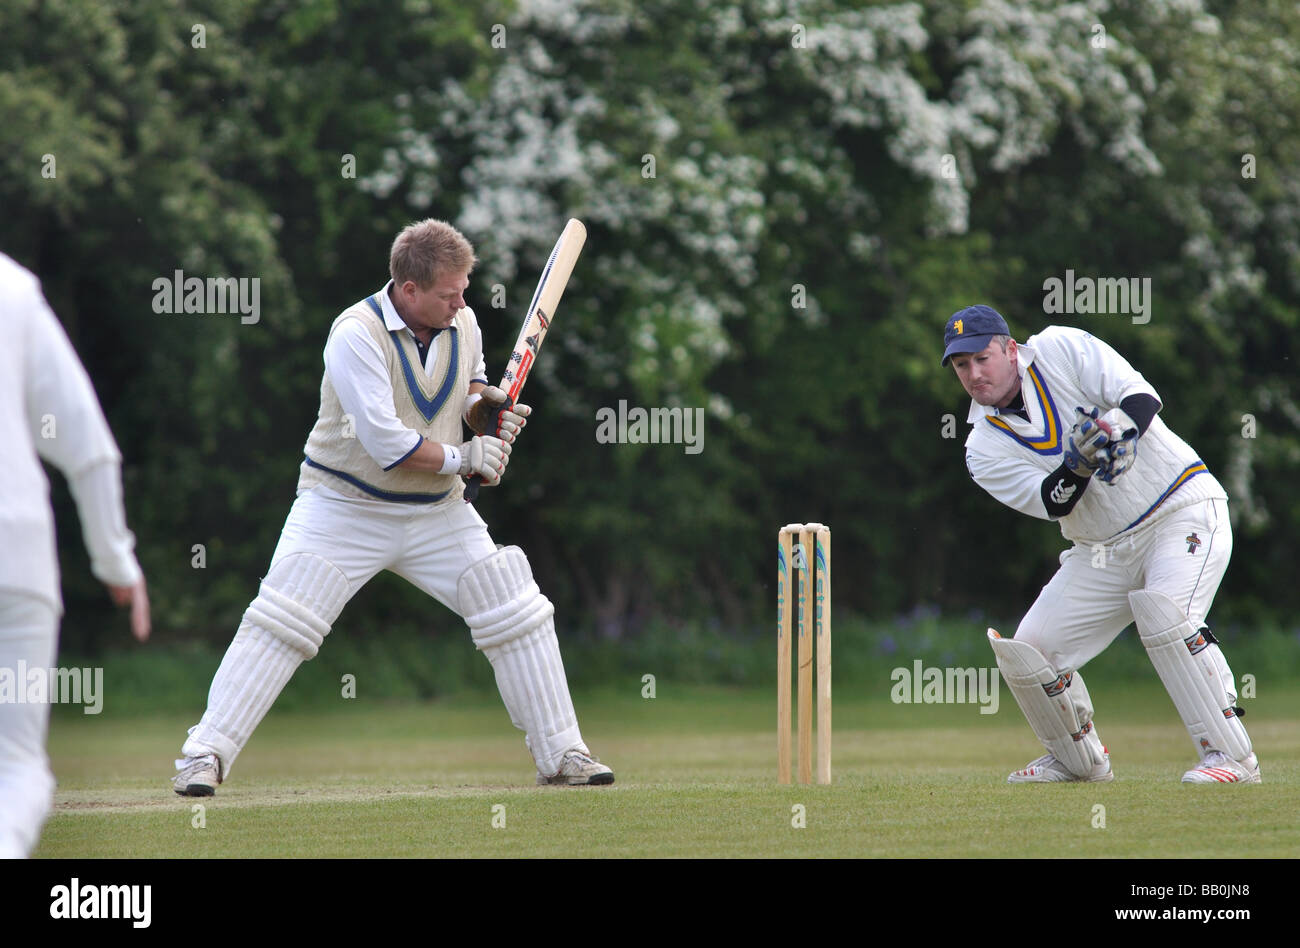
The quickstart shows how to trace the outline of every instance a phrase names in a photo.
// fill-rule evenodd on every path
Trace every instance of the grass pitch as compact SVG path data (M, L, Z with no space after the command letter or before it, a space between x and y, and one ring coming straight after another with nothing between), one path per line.
M169 788L172 761L192 717L59 714L51 724L50 752L59 786L37 857L1044 857L1291 858L1300 854L1300 684L1274 690L1249 703L1247 720L1265 778L1261 786L1183 786L1178 777L1194 761L1191 744L1158 682L1138 688L1089 680L1117 778L1109 784L1010 786L1005 775L1042 752L1006 689L995 715L969 705L897 705L840 687L835 699L834 785L777 787L775 780L775 696L766 692L659 686L656 699L640 698L641 681L629 682L625 692L574 695L585 736L594 751L616 769L617 784L600 788L535 787L530 759L495 694L419 705L344 701L332 712L270 712L215 798L179 798ZM1214 814L1215 833L1206 833L1204 817ZM887 696L888 684L870 690Z

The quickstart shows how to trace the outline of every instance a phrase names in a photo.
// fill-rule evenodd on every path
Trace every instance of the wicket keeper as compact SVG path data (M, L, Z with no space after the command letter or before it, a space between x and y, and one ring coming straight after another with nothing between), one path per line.
M1110 346L1081 329L1051 325L1019 346L1002 316L988 305L972 305L953 314L945 326L942 365L950 364L972 401L968 417L972 429L965 446L967 469L975 482L1003 504L1032 517L1059 522L1063 536L1074 544L1060 556L1060 568L1019 624L1013 639L988 631L1001 673L1047 753L1008 776L1011 783L1113 780L1109 754L1094 725L1093 705L1078 669L1105 649L1131 621L1191 737L1199 759L1181 778L1186 783L1259 783L1261 771L1241 717L1234 676L1205 620L1233 550L1225 491L1194 450L1159 419L1162 402L1154 388Z

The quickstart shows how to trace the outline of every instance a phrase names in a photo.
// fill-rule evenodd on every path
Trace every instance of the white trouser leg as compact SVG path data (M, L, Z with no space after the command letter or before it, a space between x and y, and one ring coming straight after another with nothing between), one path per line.
M1085 778L1094 775L1105 762L1105 752L1092 722L1093 710L1092 701L1081 676L1076 672L1061 673L1051 666L1039 650L1028 643L1013 639L1003 639L990 629L988 635L1003 677L1039 740L1075 776Z
M475 643L492 664L502 699L515 726L525 732L525 742L541 773L549 777L558 771L565 750L588 750L582 741L567 684L554 627L552 606L535 584L526 557L516 546L498 550L472 504L442 504L413 514L404 535L403 555L392 570L465 618Z
M182 755L189 757L215 753L221 761L223 778L300 663L313 656L349 598L394 555L403 515L394 505L352 501L322 488L301 494L292 508L268 572L214 678L205 714L183 745Z
M556 775L565 751L576 748L587 751L581 737L564 670L553 622L553 606L537 587L524 553L517 547L507 547L469 566L460 577L458 599L476 646L485 653L493 667L502 697L514 725L525 732L527 745L542 775Z
M1127 594L1133 587L1130 561L1137 558L1128 548L1106 549L1100 556L1086 546L1076 545L1061 553L1059 569L1039 594L1017 628L1013 640L1033 645L1054 669L1079 669L1110 645L1132 620Z
M262 584L258 597L251 603L213 681L206 712L181 749L186 758L215 752L221 762L223 780L233 763L298 666L314 656L351 593L347 580L333 564L316 556L299 553L275 562Z
M1252 754L1252 744L1235 706L1235 683L1223 655L1186 616L1178 605L1163 593L1140 589L1130 594L1141 640L1202 758L1214 751L1220 751L1239 762Z
M1237 705L1237 690L1234 676L1219 645L1207 639L1198 645L1194 639L1204 625L1231 557L1233 540L1226 502L1218 498L1179 509L1161 521L1147 556L1144 593L1167 597L1174 605L1139 595L1145 611L1133 608L1142 639L1202 758L1211 750L1221 750L1240 760L1252 751L1242 720L1223 714ZM1176 638L1184 639L1195 652L1184 655L1181 648L1166 647ZM1199 671L1177 670L1188 665L1189 654ZM1205 694L1195 698L1187 687Z
M35 847L42 827L50 811L55 784L45 747L50 706L47 702L29 703L5 700L0 703L0 858L26 858ZM5 593L0 595L0 673L14 676L14 687L21 688L25 683L16 680L19 667L49 669L55 661L58 617L53 605L34 597Z

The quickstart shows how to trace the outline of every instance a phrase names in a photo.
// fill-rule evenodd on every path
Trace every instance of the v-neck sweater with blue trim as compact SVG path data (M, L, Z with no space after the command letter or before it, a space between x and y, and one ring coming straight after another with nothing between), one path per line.
M427 372L413 338L405 331L390 331L385 324L379 299L372 296L346 309L331 325L331 336L346 320L359 320L383 352L390 380L393 409L401 423L426 440L442 443L460 443L463 435L462 409L477 362L476 353L464 340L474 339L474 318L468 309L460 311L449 328L445 330ZM300 491L322 484L348 496L406 503L437 503L460 499L464 482L458 475L441 475L400 469L401 459L383 468L365 449L349 421L326 370L322 377L320 413L305 446L298 487ZM412 454L421 442L413 439Z

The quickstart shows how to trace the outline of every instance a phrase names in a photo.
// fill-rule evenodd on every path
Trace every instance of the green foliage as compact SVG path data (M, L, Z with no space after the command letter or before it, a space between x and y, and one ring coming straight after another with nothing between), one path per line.
M0 247L34 269L90 370L124 453L129 514L156 603L160 635L225 643L264 570L292 495L300 451L316 409L325 329L337 311L383 284L390 238L413 217L451 218L473 239L481 260L469 294L485 332L489 374L499 372L545 256L566 216L582 217L591 234L526 397L537 409L504 486L479 501L499 543L520 542L564 621L609 641L673 642L686 656L706 615L741 641L770 616L773 532L783 522L821 520L835 529L836 606L887 624L922 603L1020 613L1050 574L1062 543L1054 527L1006 511L971 484L961 463L967 400L938 359L940 326L951 311L978 300L998 306L1022 340L1053 321L1082 325L1118 347L1159 389L1170 425L1197 448L1232 495L1237 552L1215 609L1218 623L1267 624L1300 609L1300 589L1278 579L1300 521L1290 475L1300 461L1300 414L1294 385L1300 258L1300 176L1296 172L1300 14L1284 0L1168 5L817 2L499 4L223 1L192 10L166 0L121 4L20 0L0 10L0 104L7 147L0 154ZM153 282L175 272L260 278L262 320L153 313ZM1065 273L1152 279L1152 320L1045 314L1043 280ZM597 443L596 412L620 404L705 410L704 447ZM87 575L67 492L56 491L73 649L99 648L102 592ZM344 615L418 615L428 600L394 581L382 601L362 598ZM409 682L413 694L438 693L444 678ZM206 546L207 569L191 568L194 544Z

